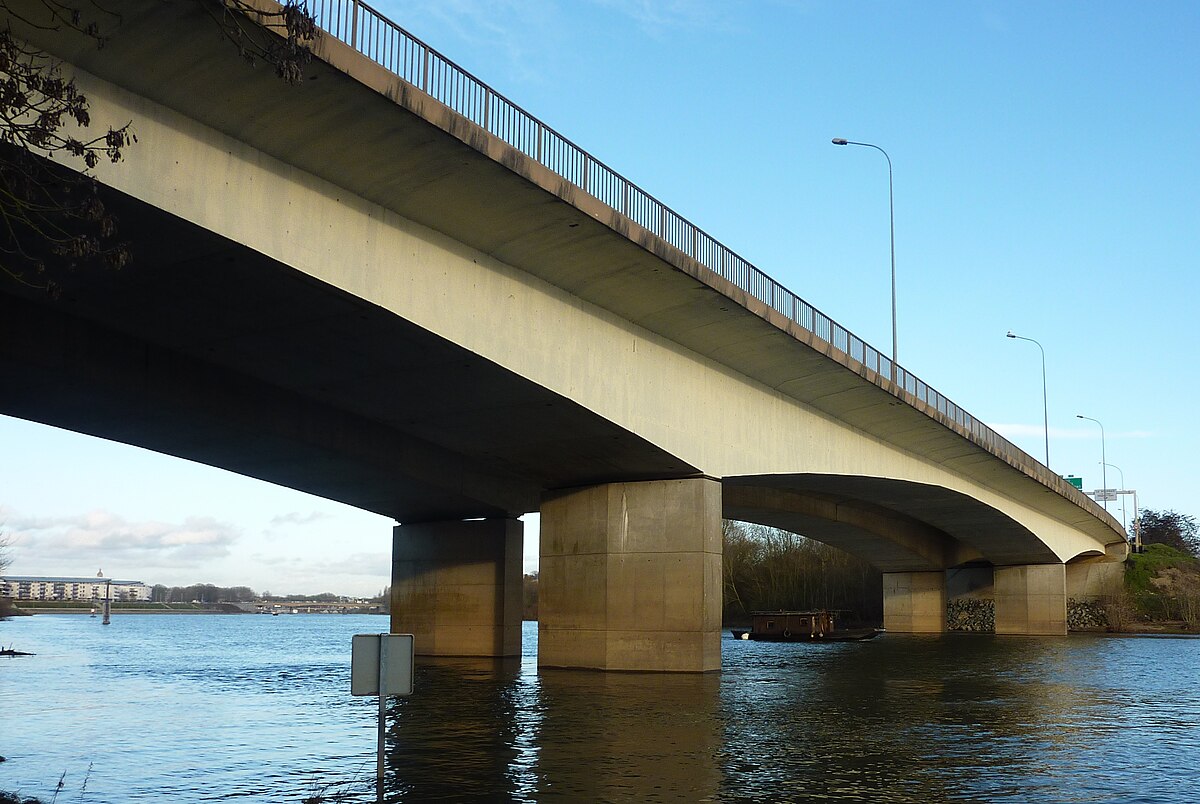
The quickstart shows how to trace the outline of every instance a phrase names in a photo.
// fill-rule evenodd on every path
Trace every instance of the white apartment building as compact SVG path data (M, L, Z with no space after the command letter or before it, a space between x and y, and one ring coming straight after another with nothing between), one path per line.
M39 600L54 601L76 600L89 601L103 601L108 593L107 588L111 583L111 600L119 602L149 601L152 589L141 581L121 580L93 577L61 577L5 576L0 578L0 597L9 597L15 600L35 601Z

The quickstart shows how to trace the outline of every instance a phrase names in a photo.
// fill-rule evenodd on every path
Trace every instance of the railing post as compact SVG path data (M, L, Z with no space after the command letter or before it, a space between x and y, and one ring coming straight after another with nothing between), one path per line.
M536 127L537 142L536 145L536 160L541 164L545 165L545 161L543 159L543 126L541 122L537 120Z
M353 0L351 7L351 19L350 44L351 48L357 50L357 31L358 13L359 5L358 0Z
M428 46L422 46L424 54L422 78L422 84L421 89L427 94L432 95L430 88L430 78L431 54Z
M585 192L589 192L590 156L585 152L583 152L582 173L582 178L581 187Z
M483 121L483 128L489 131L490 113L492 94L490 87L485 87Z

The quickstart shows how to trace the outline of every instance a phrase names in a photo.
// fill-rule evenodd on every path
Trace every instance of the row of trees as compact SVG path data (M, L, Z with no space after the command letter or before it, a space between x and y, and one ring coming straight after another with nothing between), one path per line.
M833 547L784 531L762 526L725 520L723 524L723 613L726 621L745 621L752 611L787 609L833 609L845 612L841 619L847 622L877 623L882 621L882 574L866 562ZM523 618L529 620L538 619L538 578L537 572L523 576Z
M328 592L311 595L275 595L266 590L260 595L251 588L246 586L222 587L210 584L195 584L187 586L168 586L157 584L151 588L151 601L165 603L189 603L195 601L206 603L244 603L278 601L328 603L340 602L344 597Z
M1200 627L1200 528L1195 517L1169 510L1161 512L1149 509L1140 513L1135 523L1146 551L1132 556L1125 575L1127 593L1137 614L1143 618L1153 620L1182 621L1191 631Z
M220 587L210 584L195 584L187 586L174 586L170 587L157 583L151 589L151 601L161 603L189 603L195 601L206 603L229 602L234 603L253 602L259 599L253 589L244 586L228 587Z
M1148 508L1141 512L1135 521L1135 531L1139 533L1143 545L1161 544L1195 557L1200 557L1200 528L1195 517L1170 510L1160 512Z
M745 620L752 611L788 609L833 609L847 612L842 621L882 622L882 574L867 562L831 546L788 532L763 526L727 520L723 522L723 556L724 616L727 621Z

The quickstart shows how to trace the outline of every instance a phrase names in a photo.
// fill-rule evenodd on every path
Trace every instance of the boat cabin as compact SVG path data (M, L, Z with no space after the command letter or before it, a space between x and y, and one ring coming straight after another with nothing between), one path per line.
M752 612L752 633L755 637L766 638L789 639L801 637L817 637L829 634L834 631L834 616L832 612L825 610L807 611Z

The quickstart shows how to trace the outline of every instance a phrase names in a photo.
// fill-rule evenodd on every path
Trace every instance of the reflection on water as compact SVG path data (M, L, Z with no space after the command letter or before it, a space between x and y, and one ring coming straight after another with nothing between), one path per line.
M1193 768L1200 766L1200 691L1195 683L1200 640L890 635L865 643L771 645L725 639L723 673L702 675L536 671L536 624L527 624L524 658L510 661L440 660L419 663L413 697L392 702L388 738L388 801L746 801L995 802L1191 802ZM65 770L70 802L223 801L298 802L317 793L361 802L374 801L375 700L348 696L349 636L379 630L385 620L367 617L120 617L106 630L87 617L41 616L0 624L0 637L39 656L0 662L0 709L4 714L0 787L46 797Z

